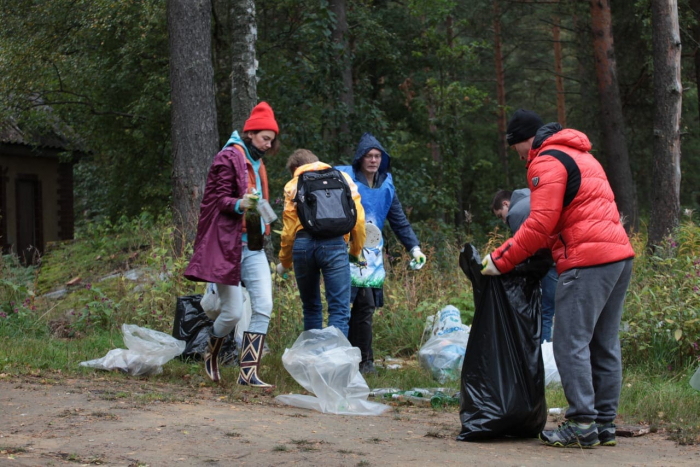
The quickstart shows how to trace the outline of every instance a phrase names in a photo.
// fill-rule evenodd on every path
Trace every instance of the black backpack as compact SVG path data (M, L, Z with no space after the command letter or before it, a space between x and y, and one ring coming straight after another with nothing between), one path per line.
M298 216L304 230L315 237L324 238L332 238L347 234L354 228L357 218L357 214L350 187L340 171L332 168L315 171L308 171L301 174L298 178L297 193L294 199L296 203Z

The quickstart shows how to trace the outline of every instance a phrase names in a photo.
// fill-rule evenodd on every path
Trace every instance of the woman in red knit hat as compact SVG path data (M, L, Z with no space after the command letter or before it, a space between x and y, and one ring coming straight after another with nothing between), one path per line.
M259 197L269 200L267 174L261 158L266 154L275 154L279 147L279 130L272 108L264 101L253 108L244 125L242 138L235 130L224 147L215 157L209 172L201 207L193 255L184 275L190 280L216 283L221 305L221 313L215 320L205 358L205 371L214 382L219 381L218 357L223 341L235 328L243 313L242 281L250 295L252 315L239 352L240 371L238 384L256 387L272 387L260 379L258 373L272 308L272 283L269 265L261 243L255 240L270 234L270 228L261 221L259 225L245 225L243 220L246 209L255 209Z

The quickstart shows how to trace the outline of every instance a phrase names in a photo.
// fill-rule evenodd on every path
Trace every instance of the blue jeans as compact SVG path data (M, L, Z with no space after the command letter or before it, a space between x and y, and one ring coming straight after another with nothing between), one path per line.
M242 250L241 271L241 280L250 296L252 313L250 322L247 331L255 333L266 334L273 306L272 285L270 266L267 260L264 250L256 251L251 251L244 245Z
M555 310L555 294L559 277L555 267L552 267L541 280L542 298L542 331L541 342L550 341L552 340L552 327Z
M293 247L293 263L295 275L302 302L305 330L318 329L323 328L323 314L320 291L320 277L322 273L325 286L325 293L328 306L328 325L337 327L347 338L349 327L351 287L351 280L347 247L343 237L328 239L311 238L306 233L298 232Z

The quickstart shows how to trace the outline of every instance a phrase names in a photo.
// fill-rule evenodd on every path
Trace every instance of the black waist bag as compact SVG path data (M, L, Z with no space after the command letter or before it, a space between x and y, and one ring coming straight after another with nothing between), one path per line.
M459 258L459 265L474 286L475 313L466 350L461 374L460 407L460 420L463 428L456 440L471 441L502 437L536 437L544 427L547 419L544 382L545 378L540 341L541 335L541 297L540 280L551 266L551 256L533 256L510 273L495 277L481 275L481 258L472 244L465 244Z
M357 218L357 214L350 187L340 171L332 167L324 170L303 172L298 179L297 192L295 200L299 219L303 229L314 237L325 238L333 238L347 234L354 228Z

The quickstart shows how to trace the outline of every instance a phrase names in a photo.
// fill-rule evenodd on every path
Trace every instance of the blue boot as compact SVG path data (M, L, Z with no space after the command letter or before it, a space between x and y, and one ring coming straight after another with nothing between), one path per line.
M205 370L210 379L215 382L220 381L220 375L218 363L218 358L224 339L211 335L208 342L208 347L204 358Z
M262 357L265 334L244 332L243 337L242 349L239 360L240 368L240 372L238 380L238 384L261 388L270 388L275 387L260 380L257 373Z

